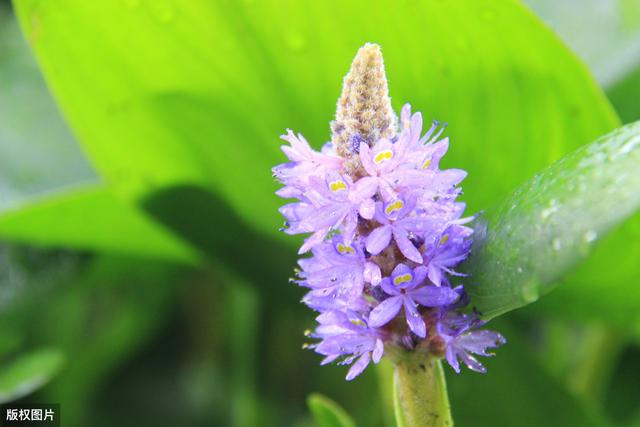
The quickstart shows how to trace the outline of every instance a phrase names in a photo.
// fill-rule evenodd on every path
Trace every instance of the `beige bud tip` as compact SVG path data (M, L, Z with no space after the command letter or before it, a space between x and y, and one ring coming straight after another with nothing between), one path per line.
M396 128L396 117L392 109L388 91L388 86L381 49L379 45L368 43L359 49L343 82L342 93L337 104L336 120L332 124L332 141L339 155L347 159L355 157L360 143L365 142L372 146L380 138L390 138L394 135Z

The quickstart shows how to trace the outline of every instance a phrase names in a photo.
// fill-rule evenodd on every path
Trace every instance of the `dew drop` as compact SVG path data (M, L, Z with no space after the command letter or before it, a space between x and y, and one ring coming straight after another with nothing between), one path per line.
M625 143L622 146L616 154L619 155L623 155L627 154L637 147L636 146L640 144L640 136L636 136Z
M597 238L598 236L596 231L590 230L583 234L583 241L586 243L590 243L594 242Z
M533 282L528 282L523 285L522 290L522 296L524 300L528 303L536 302L539 296L538 288L536 282L532 281Z
M556 212L558 211L558 203L556 199L552 199L549 203L548 207L541 211L540 215L541 221L545 221L552 215Z

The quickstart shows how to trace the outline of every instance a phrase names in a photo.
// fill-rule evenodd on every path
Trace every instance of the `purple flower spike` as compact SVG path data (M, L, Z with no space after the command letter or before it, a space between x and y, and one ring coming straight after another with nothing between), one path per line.
M465 276L455 270L469 255L474 231L465 225L474 217L464 217L465 204L457 201L466 172L459 169L441 169L440 162L450 146L449 138L439 139L445 128L437 121L423 134L423 115L411 111L409 103L402 108L400 124L390 105L380 48L367 43L358 53L346 78L332 130L332 140L319 151L314 150L305 139L289 130L282 138L290 144L281 148L290 161L273 168L273 174L284 186L275 194L293 200L279 209L286 221L282 231L288 234L308 234L299 252L310 254L299 260L300 269L294 282L308 290L302 302L319 313L315 330L307 335L316 341L306 346L324 356L322 364L333 362L350 365L346 380L356 378L371 362L378 363L387 345L413 351L420 340L430 340L445 346L422 345L422 349L432 349L434 357L444 357L456 372L460 372L460 361L476 372L486 371L475 356L491 356L488 350L503 344L505 339L496 332L476 329L483 324L476 315L461 314L469 301L460 280Z

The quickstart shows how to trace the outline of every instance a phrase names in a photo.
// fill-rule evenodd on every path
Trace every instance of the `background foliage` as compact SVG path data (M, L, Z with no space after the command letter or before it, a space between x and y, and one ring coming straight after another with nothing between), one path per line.
M392 426L387 365L345 385L343 367L318 367L319 357L299 349L313 317L297 303L303 292L286 283L295 264L295 242L277 233L280 221L270 168L283 160L277 137L288 127L301 132L318 148L326 139L342 79L357 48L368 40L382 44L395 108L408 101L426 117L448 121L452 147L445 164L469 170L464 197L471 213L492 208L537 171L622 124L640 119L640 6L636 0L569 2L532 0L529 5L581 56L580 60L533 11L515 1L326 2L125 0L117 2L16 0L14 4L0 3L0 267L0 400L61 402L66 425L171 425L312 426L306 398L316 391L332 398L362 426ZM639 293L640 217L635 216L597 243L590 257L539 302L494 320L510 341L488 365L488 375L447 373L455 420L460 426L592 426L640 426L640 334ZM332 419L326 408L335 404L316 394L308 402L318 420Z

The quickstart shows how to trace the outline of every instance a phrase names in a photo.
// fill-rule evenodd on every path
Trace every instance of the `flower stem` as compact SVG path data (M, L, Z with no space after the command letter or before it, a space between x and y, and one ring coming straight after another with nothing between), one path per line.
M421 353L416 353L406 354L403 358L395 360L394 387L394 399L397 427L450 427L454 425L451 415L444 374L440 360Z
M580 340L574 369L570 371L567 379L570 387L575 393L589 401L601 405L613 373L614 368L623 348L624 342L616 332L600 325L590 325L582 329L583 333Z

